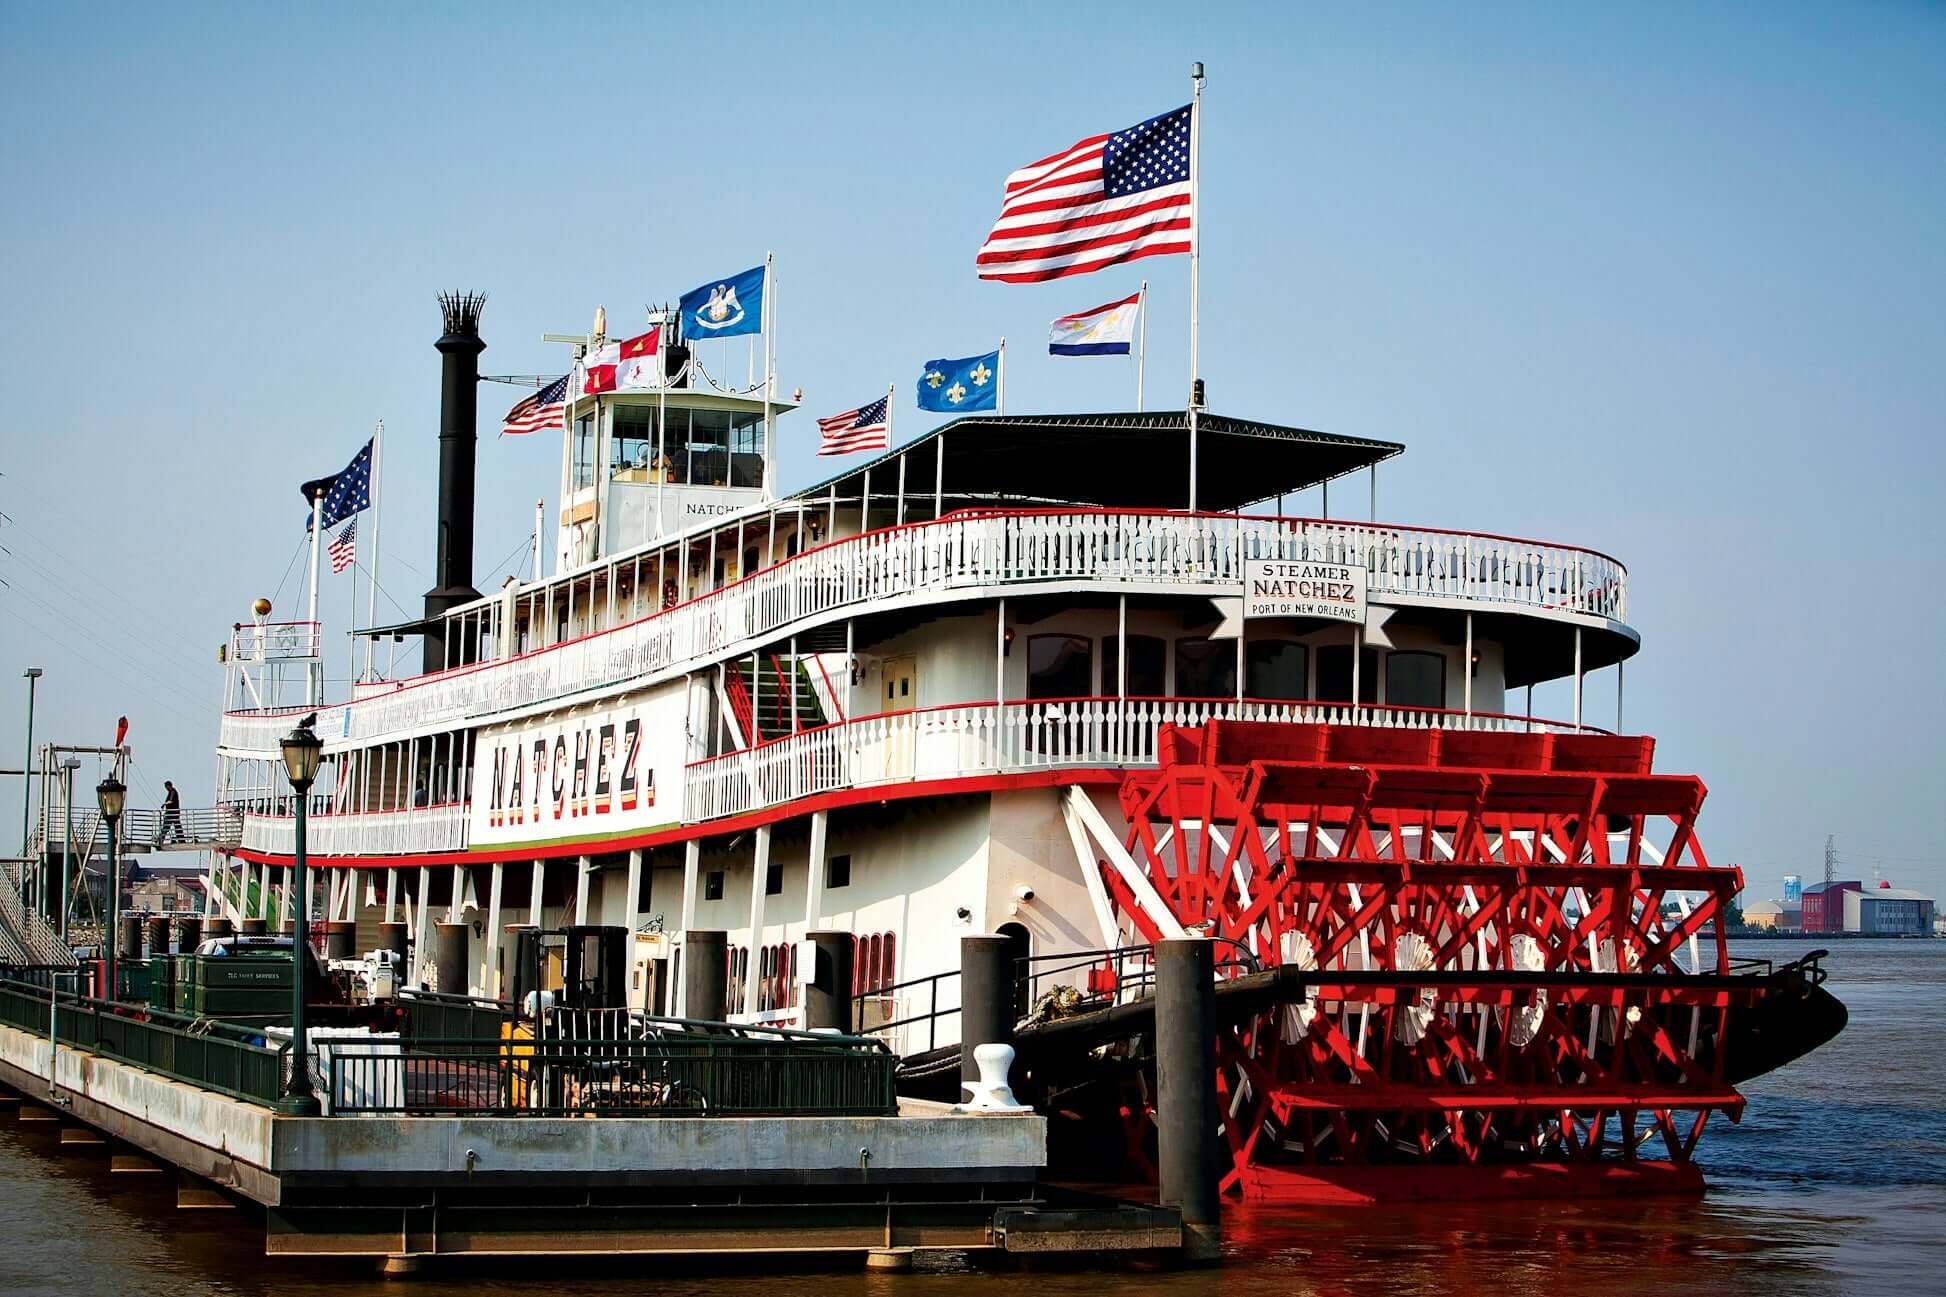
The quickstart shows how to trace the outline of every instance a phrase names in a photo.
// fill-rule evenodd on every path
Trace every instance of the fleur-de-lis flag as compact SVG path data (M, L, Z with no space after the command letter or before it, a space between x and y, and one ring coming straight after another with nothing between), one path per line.
M917 384L917 405L923 410L953 413L993 410L997 408L999 355L998 350L980 355L958 359L938 359L925 362Z

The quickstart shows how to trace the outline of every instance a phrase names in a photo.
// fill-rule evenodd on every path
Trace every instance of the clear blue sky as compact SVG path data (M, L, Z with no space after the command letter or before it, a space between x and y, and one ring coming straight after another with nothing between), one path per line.
M812 415L856 405L933 354L967 354L1009 334L1011 409L1123 408L1127 367L1039 355L1046 320L1153 282L1150 399L1176 400L1186 381L1186 272L1180 257L1033 288L978 283L971 264L1008 170L1086 134L1126 125L1185 101L1189 60L1205 60L1203 365L1215 409L1408 444L1379 479L1384 518L1581 542L1624 559L1645 651L1628 669L1628 726L1658 735L1662 767L1698 771L1713 788L1703 828L1714 859L1744 863L1759 897L1792 868L1812 876L1827 831L1859 871L1946 892L1935 814L1946 784L1940 500L1946 389L1946 11L1937 5L1338 6L792 7L537 12L541 6L61 7L0 5L0 374L0 544L0 765L20 750L25 665L44 665L40 734L104 744L127 712L143 801L174 776L193 805L209 796L220 677L214 650L259 593L298 610L299 480L338 469L381 417L388 427L382 584L410 609L431 581L438 289L486 289L487 373L559 370L543 331L583 331L596 302L616 320L777 252L781 381L811 407L783 424L787 487L814 474ZM555 496L557 444L481 440L481 582L525 537L536 496ZM1589 719L1612 720L1613 673L1591 678ZM343 577L326 587L326 619L342 630L350 596ZM0 845L13 849L18 801L0 798ZM1538 710L1566 714L1562 688L1540 692Z

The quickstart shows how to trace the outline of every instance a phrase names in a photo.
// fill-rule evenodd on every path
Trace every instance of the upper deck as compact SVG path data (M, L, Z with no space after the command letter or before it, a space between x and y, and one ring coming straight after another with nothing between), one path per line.
M1439 606L1491 616L1511 614L1591 630L1584 666L1606 665L1631 652L1637 636L1626 626L1627 572L1619 562L1597 551L1496 535L1333 520L1100 509L965 510L831 540L665 609L655 609L641 555L608 563L613 604L591 600L592 630L554 643L491 655L484 661L372 689L359 699L320 709L318 729L332 751L515 717L652 684L861 613L997 599L1013 592L1109 591L1218 598L1239 594L1246 559L1310 559L1363 565L1373 604ZM297 708L233 711L223 716L221 746L227 755L273 758ZM481 608L489 621L482 640L495 650L508 643L509 605L532 592L511 593Z

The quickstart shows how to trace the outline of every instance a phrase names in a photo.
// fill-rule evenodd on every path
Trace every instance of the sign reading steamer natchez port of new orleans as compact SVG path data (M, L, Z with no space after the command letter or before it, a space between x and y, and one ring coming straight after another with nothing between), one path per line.
M1313 561L1251 558L1246 560L1244 614L1245 619L1275 617L1318 618L1364 624L1367 613L1367 572L1361 565Z
M532 844L626 834L673 823L681 814L686 695L682 682L673 682L624 702L539 718L482 733L474 769L471 842L475 847Z

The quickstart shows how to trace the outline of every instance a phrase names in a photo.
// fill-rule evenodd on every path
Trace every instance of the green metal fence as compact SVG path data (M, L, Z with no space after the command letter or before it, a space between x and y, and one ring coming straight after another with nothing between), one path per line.
M879 1041L840 1037L806 1040L752 1040L726 1036L667 1032L653 1036L619 1040L509 1040L486 1052L478 1039L448 1040L419 1039L332 1052L329 1080L333 1114L382 1113L400 1114L689 1116L748 1115L831 1116L890 1115L896 1111L895 1058Z
M58 1045L84 1050L252 1102L269 1103L279 1096L284 1050L263 1045L250 1030L210 1020L198 1020L153 1010L128 1012L91 999L63 995L58 998L56 1029ZM44 1037L49 1033L50 1004L47 990L19 983L0 982L0 1022Z
M451 1041L499 1041L503 1033L502 1028L516 1017L513 1006L503 1001L408 990L400 995L399 1002L407 1011L406 1034L415 1039Z

